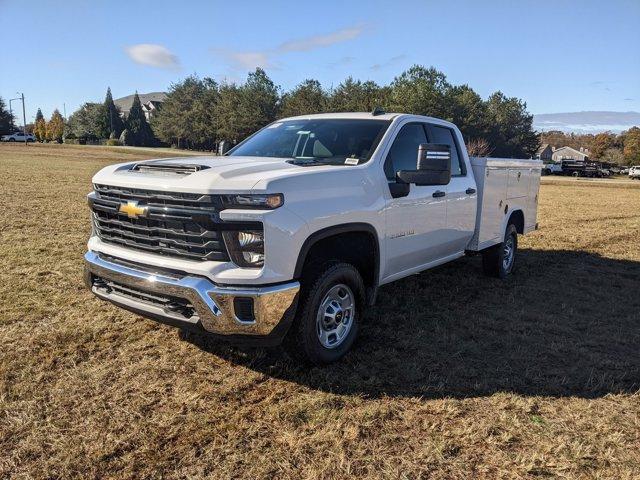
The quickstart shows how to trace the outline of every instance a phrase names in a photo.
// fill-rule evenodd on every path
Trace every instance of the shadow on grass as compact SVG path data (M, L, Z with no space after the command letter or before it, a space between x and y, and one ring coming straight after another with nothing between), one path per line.
M481 396L501 391L530 395L596 397L612 393L632 393L640 390L640 262L608 259L584 252L524 250L518 256L518 271L506 281L483 277L478 257L467 258L381 288L376 306L368 309L361 325L360 335L351 353L340 363L322 368L309 368L295 364L279 349L266 350L242 349L221 345L200 336L186 336L187 340L202 349L270 376L302 384L314 389L336 393L370 396L419 396L429 398Z

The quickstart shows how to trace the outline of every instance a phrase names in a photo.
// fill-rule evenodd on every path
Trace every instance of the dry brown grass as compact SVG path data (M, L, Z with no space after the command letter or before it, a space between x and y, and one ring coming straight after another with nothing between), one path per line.
M150 155L111 149L0 145L0 478L347 478L501 478L528 477L593 478L640 478L640 188L614 188L605 184L542 185L538 232L522 239L519 272L506 282L482 277L478 258L468 258L382 288L377 306L369 311L354 351L341 364L323 369L304 369L292 364L280 351L245 351L179 335L176 330L140 318L92 298L81 283L82 257L89 228L85 198L92 174L106 163Z

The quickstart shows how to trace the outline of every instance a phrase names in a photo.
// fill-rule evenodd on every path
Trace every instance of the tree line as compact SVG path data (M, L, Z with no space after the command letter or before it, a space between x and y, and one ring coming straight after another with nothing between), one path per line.
M590 159L594 160L611 162L619 165L636 165L640 164L640 128L636 127L631 127L630 129L619 134L615 134L610 132L604 132L596 134L587 134L565 133L561 131L549 131L541 133L540 137L541 143L546 143L555 148L566 146L579 150L582 148L588 150L588 155Z
M389 112L402 112L441 118L455 123L461 130L470 153L477 156L490 155L501 157L532 157L542 142L556 146L588 147L592 158L630 164L640 164L640 129L635 127L618 136L608 132L595 135L564 134L560 132L545 132L540 135L533 130L533 116L528 113L525 102L515 97L508 97L498 90L485 100L468 85L455 85L449 82L444 74L434 68L416 65L398 75L389 85L380 85L372 81L362 81L349 77L335 87L325 88L316 79L306 79L291 90L284 91L272 81L262 68L249 73L244 83L218 82L211 78L192 75L172 84L159 112L148 123L137 92L127 116L123 115L115 104L109 87L102 103L85 103L65 121L57 110L47 122L39 108L35 123L30 128L39 141L71 141L75 139L104 140L112 144L147 146L167 145L179 148L203 150L215 150L221 140L233 145L269 123L282 117L328 112L371 111L378 106ZM0 131L7 130L13 123L0 97Z
M498 90L485 101L469 85L452 85L443 73L431 68L416 65L399 75L388 85L379 85L372 81L360 81L349 77L334 88L326 89L316 80L308 78L291 90L283 93L260 67L249 74L244 83L219 83L212 79L190 76L179 82L172 84L160 111L151 121L154 133L164 143L182 148L199 149L213 149L218 142L224 140L234 144L276 119L292 116L328 112L371 111L378 106L389 112L411 113L436 117L454 122L461 130L473 154L512 157L531 157L539 147L539 139L532 127L533 117L527 112L525 102L515 97L508 97Z
M326 112L371 111L378 106L389 112L401 112L432 116L454 122L461 129L471 154L511 157L531 157L536 151L540 141L532 126L532 118L522 100L496 92L484 99L467 85L452 85L439 70L416 65L402 73L387 85L347 78L335 88L325 88L317 80L307 79L289 91L284 91L271 80L264 70L257 68L242 83L218 82L211 78L191 76L171 85L166 99L158 113L147 123L139 98L136 93L131 109L125 119L114 102L109 88L103 103L84 103L63 125L63 133L56 132L54 136L46 134L48 121L34 127L40 140L81 139L106 139L110 142L128 145L153 146L160 144L189 149L215 150L221 140L233 145L274 120L285 117Z

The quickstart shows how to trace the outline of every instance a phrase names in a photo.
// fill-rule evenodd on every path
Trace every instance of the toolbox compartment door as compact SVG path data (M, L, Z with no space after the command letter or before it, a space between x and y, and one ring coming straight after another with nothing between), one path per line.
M529 185L531 177L531 168L508 168L507 191L507 199L512 199L525 197L528 195Z

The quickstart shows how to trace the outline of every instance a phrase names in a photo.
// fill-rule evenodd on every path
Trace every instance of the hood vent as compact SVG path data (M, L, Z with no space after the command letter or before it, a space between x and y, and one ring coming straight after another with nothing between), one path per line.
M136 164L130 170L145 173L166 173L182 175L188 175L211 167L208 166L195 164L186 164L156 163L142 163Z

